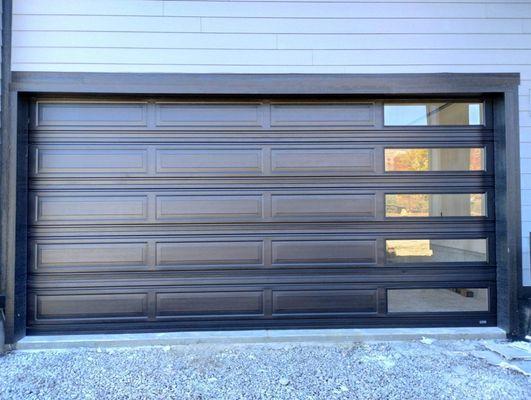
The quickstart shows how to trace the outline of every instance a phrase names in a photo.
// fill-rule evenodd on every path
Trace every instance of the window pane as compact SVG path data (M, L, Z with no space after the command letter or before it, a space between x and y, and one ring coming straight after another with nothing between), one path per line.
M485 206L485 194L385 194L386 217L448 217L452 216L479 217L486 215Z
M403 171L418 172L441 171L481 171L485 170L484 153L484 148L427 148L391 149L389 148L385 150L385 171Z
M388 312L449 312L478 311L488 311L489 307L488 293L488 289L484 288L440 288L435 289L392 289L387 291L388 303Z
M483 125L483 103L451 102L427 102L425 103L390 103L384 105L384 122L386 126L430 126L453 125Z
M388 263L396 264L411 263L437 263L460 262L487 262L487 239L409 239L407 240L386 240L386 258Z

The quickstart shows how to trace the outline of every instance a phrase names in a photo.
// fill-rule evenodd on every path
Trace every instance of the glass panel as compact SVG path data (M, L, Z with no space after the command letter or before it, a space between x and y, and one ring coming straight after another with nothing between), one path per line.
M483 103L451 102L427 102L425 103L390 103L384 105L384 124L387 126L430 126L453 125L483 125Z
M385 194L386 217L449 217L453 216L476 217L486 216L485 203L485 194Z
M387 262L392 264L417 263L438 263L461 262L487 262L487 239L409 239L407 240L386 240L386 256Z
M387 291L388 303L388 312L392 313L399 312L445 312L488 311L489 308L488 289L484 288L439 288L435 289L391 289Z
M484 153L484 148L425 148L393 149L387 148L385 151L385 171L411 171L418 172L441 171L481 171L485 170Z

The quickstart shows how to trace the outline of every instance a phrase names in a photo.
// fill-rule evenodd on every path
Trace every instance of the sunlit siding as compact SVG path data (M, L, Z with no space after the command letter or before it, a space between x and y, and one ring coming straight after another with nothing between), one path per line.
M101 0L14 0L12 68L16 71L156 72L355 73L482 72L520 72L522 79L520 90L520 119L521 123L523 240L524 281L531 285L529 236L531 222L531 0L497 0L333 1L278 0L218 1Z

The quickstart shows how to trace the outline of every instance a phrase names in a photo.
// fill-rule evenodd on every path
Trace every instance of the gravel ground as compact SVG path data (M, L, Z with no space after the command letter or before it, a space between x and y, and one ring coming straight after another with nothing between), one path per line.
M472 356L469 352L484 348L478 341L436 341L430 344L418 342L357 343L348 345L285 345L273 344L218 346L199 345L195 346L147 347L128 349L89 349L12 352L0 358L0 398L13 400L126 399L229 399L292 399L303 400L364 399L423 399L487 399L504 400L531 399L531 379L517 372L489 365L485 361Z

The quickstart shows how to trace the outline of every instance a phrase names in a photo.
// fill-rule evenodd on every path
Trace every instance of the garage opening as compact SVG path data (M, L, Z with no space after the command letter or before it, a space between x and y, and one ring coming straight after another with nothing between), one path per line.
M496 325L496 281L493 129L492 102L487 98L460 99L274 98L231 99L133 98L42 98L32 101L29 138L28 295L28 333L287 327L454 326Z

